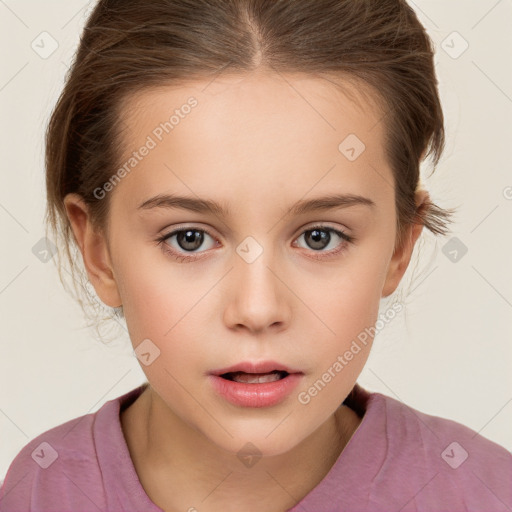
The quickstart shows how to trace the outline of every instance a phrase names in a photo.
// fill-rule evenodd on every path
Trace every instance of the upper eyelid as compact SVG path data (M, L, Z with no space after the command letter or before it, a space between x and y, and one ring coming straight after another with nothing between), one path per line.
M206 233L208 235L213 238L218 238L214 236L214 235L210 230L205 228L201 228L198 226L192 226L188 227L180 227L171 229L169 232L164 232L161 236L161 238L166 239L179 233L185 231L198 231Z
M327 222L315 222L308 224L300 228L299 235L306 231L320 228L327 229L335 231L340 231L348 234L349 229L345 227L334 226ZM198 225L191 224L193 225L180 227L180 226L172 228L167 233L164 228L162 236L166 236L168 237L182 231L192 230L204 232L208 234L213 237L214 235L211 229L201 227Z
M332 226L327 223L318 222L301 228L297 235L294 237L294 241L308 231L316 229L322 229L326 231L339 232L350 238L354 239L353 235L350 235L345 228L335 227ZM164 240L164 241L181 232L190 230L204 232L218 243L218 237L211 233L209 229L203 228L197 225L192 225L190 226L179 227L171 229L168 233L164 232L159 239Z

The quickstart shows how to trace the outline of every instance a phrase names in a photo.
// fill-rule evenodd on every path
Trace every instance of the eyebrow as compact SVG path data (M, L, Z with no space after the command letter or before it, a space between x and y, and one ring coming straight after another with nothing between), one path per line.
M137 210L148 210L157 208L176 209L183 209L193 211L199 213L207 213L227 217L231 215L230 211L228 207L213 200L167 194L160 194L146 200L138 206ZM301 200L294 204L289 210L289 214L294 215L300 215L308 212L353 207L351 206L362 205L374 209L376 206L375 202L368 198L354 194L333 194L325 196L319 197L307 200Z

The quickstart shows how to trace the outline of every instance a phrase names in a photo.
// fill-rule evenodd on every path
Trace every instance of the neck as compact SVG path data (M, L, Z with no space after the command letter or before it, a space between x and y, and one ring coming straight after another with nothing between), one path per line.
M282 511L292 507L314 488L327 474L361 422L361 418L349 407L342 405L314 432L291 450L279 455L262 457L254 464L243 465L236 453L229 452L214 444L202 433L186 424L174 414L149 385L136 402L122 413L122 424L134 465L142 485L152 501L165 511L197 509L202 511L257 510Z

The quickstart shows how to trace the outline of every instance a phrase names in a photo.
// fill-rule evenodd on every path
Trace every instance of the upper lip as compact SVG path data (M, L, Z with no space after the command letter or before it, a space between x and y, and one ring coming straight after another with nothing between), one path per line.
M258 373L266 373L274 371L284 371L288 373L303 373L299 370L293 369L278 362L272 361L257 361L259 362L244 361L231 366L211 371L210 374L215 375L220 375L233 372Z

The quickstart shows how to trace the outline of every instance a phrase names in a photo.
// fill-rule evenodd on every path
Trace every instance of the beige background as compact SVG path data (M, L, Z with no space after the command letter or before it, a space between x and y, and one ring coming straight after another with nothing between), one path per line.
M364 387L390 395L421 411L458 421L511 450L512 402L512 256L511 228L512 208L512 170L509 156L512 139L511 0L418 0L412 3L437 46L436 59L448 138L444 158L432 177L427 167L423 176L434 200L444 207L460 207L452 235L469 251L456 262L450 260L450 236L439 240L424 231L420 262L414 275L414 261L407 272L405 286L414 278L406 299L406 309L378 334L369 360L359 380ZM31 438L65 421L97 410L101 405L142 383L145 379L125 334L115 346L105 347L85 328L81 310L62 289L53 262L42 263L31 250L45 234L42 222L44 207L43 133L47 119L56 100L90 5L82 0L51 1L0 0L0 34L3 60L0 73L1 149L0 226L2 237L0 275L0 480L12 459ZM53 38L59 46L51 55L40 56L30 45L41 37L46 37L44 48L49 52Z

